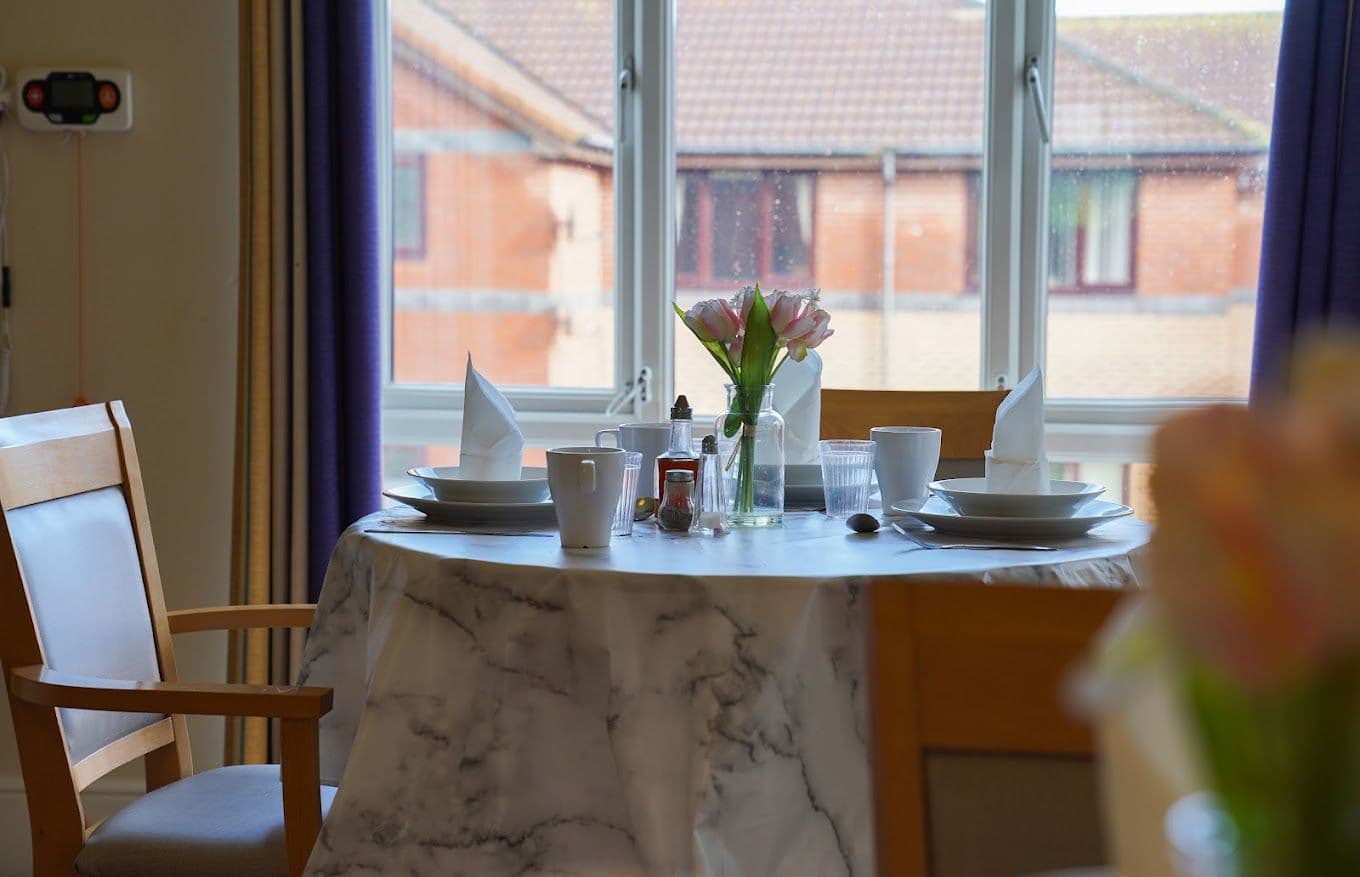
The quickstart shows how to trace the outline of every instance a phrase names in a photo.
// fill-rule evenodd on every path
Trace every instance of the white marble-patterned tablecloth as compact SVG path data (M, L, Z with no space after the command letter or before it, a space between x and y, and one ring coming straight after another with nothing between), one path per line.
M1146 525L1129 520L1109 524L1058 553L920 550L890 531L859 537L817 514L788 515L784 528L709 539L677 537L643 525L603 553L567 554L553 537L365 533L393 516L382 512L351 527L336 546L304 657L302 682L335 688L335 709L322 723L322 776L341 787L308 868L311 875L631 875L733 877L872 874L872 821L864 682L864 580L880 576L965 572L1041 586L1131 587L1136 584L1127 555L1147 538Z

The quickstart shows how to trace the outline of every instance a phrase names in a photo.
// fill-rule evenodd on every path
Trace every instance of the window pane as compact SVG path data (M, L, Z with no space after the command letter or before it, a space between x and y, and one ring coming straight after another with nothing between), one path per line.
M761 217L759 178L748 175L712 174L709 181L712 218L711 222L712 276L715 280L737 281L760 276L758 241Z
M701 178L694 174L680 174L676 185L677 202L676 206L677 218L676 226L678 238L675 257L677 275L697 275L699 268L699 238L700 232L699 213Z
M1280 10L1262 11L1260 0L1186 0L1176 5L1127 0L1058 0L1058 47L1055 62L1050 249L1051 276L1048 324L1048 390L1057 397L1243 397L1249 382L1266 165L1281 19Z
M424 247L424 182L423 163L420 157L400 156L396 160L393 177L393 243L398 252L418 256Z
M1078 272L1078 231L1080 216L1080 193L1077 180L1069 176L1054 175L1050 200L1050 233L1049 246L1050 286L1054 288L1076 287Z
M1131 174L1087 172L1085 213L1082 222L1083 240L1085 248L1082 272L1083 285L1090 287L1127 287L1131 281L1132 229L1134 202L1134 178Z
M392 4L393 60L391 73L395 148L400 155L417 157L424 169L418 194L403 189L413 184L402 163L396 168L397 246L394 268L392 372L396 382L461 385L469 352L480 370L499 385L564 388L614 386L615 312L613 269L613 4L604 0L532 2L525 0L425 0ZM403 247L410 228L401 221L403 205L418 198L425 206L424 247Z
M814 177L810 174L779 174L772 178L771 233L771 272L774 276L801 279L808 276L808 257L812 239Z
M712 182L712 273L677 268L677 299L685 306L759 279L765 287L819 287L837 333L822 347L826 387L975 389L979 386L981 328L973 222L977 216L970 179L981 172L985 6L945 0L878 0L794 2L787 0L676 0L676 160L684 175L706 173ZM682 327L676 341L676 385L703 411L722 408L724 375ZM734 173L756 176L759 184L722 183ZM884 150L895 156L885 169Z

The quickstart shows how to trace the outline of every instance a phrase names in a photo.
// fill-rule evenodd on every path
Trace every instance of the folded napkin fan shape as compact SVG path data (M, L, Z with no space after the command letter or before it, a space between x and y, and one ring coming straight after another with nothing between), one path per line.
M986 491L994 493L1049 494L1049 476L1044 425L1044 388L1042 368L1034 367L997 408L991 449L985 455Z
M822 361L816 351L809 351L805 359L800 362L790 359L783 364L773 378L773 406L785 420L785 464L817 464L820 459L819 444Z
M516 480L520 478L524 439L512 407L503 394L475 368L470 353L467 361L459 468L460 478L483 480Z

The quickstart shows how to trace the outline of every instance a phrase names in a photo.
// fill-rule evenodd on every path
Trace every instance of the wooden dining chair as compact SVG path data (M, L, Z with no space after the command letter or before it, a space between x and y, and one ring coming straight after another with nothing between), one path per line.
M309 626L313 605L226 607L166 613L133 434L121 402L0 419L0 652L27 797L35 875L300 875L334 792L319 783L318 719L331 709L332 693L326 688L178 682L171 634L204 630ZM185 714L271 717L281 719L282 766L231 766L193 774ZM147 792L96 826L87 819L79 794L97 779L140 757L144 762Z
M1091 731L1064 708L1062 692L1066 675L1080 658L1121 597L1119 590L999 585L964 579L914 580L874 581L870 593L870 677L877 861L879 877L1010 877L1053 869L1100 864L1104 859L1094 774L1094 752Z
M983 453L990 447L996 410L1009 391L906 391L823 389L821 393L820 438L825 439L868 439L872 426L893 425L932 426L942 430L939 478L978 476L983 474Z

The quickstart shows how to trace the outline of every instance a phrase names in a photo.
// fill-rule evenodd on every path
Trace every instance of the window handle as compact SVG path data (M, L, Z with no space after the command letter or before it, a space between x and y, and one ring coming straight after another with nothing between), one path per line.
M621 91L632 91L636 83L636 75L633 56L629 55L623 59L618 76L618 86Z
M624 409L624 407L635 400L644 403L651 400L651 391L652 369L648 367L643 367L635 379L627 381L621 391L613 397L607 405L605 412L606 416L611 416Z
M1039 60L1037 56L1033 56L1028 59L1025 72L1026 89L1032 101L1041 139L1044 144L1050 144L1051 136L1048 112L1044 98L1043 85L1039 69Z

